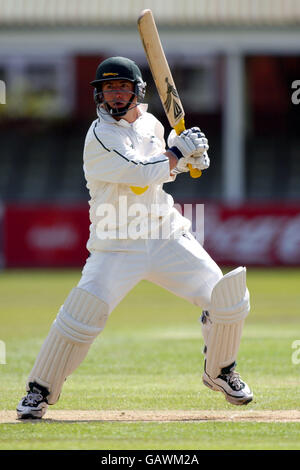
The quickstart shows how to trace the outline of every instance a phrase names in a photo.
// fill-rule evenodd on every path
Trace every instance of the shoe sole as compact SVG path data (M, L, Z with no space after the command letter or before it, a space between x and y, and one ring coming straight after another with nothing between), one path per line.
M17 419L21 420L25 420L34 419L34 420L41 419L41 417L39 416L35 416L31 414L22 414L24 415L19 415L18 414Z
M17 409L17 419L21 420L32 419L40 419L43 417L47 410L40 410L28 412L26 413Z
M238 398L231 395L227 393L225 389L224 389L220 386L214 383L207 375L203 375L202 380L204 384L205 385L209 388L215 391L219 391L223 393L225 396L226 400L230 403L234 405L246 405L252 401L254 395L243 398Z

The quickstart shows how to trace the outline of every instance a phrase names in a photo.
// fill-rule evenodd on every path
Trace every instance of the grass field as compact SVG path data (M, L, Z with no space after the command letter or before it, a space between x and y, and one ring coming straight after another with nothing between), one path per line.
M226 402L222 394L210 391L201 382L203 364L201 327L198 321L201 312L196 307L148 282L142 282L127 296L112 314L104 331L95 341L85 361L65 383L60 400L50 411L67 413L68 419L47 419L37 422L7 422L0 424L0 449L12 450L47 449L137 449L300 449L300 419L292 421L293 410L300 410L300 372L299 355L293 347L294 340L300 340L300 269L248 269L248 285L251 295L251 313L247 319L238 359L238 370L254 391L254 401L246 407L236 407ZM0 364L0 413L12 413L24 391L24 384L35 358L57 312L69 291L80 278L80 270L11 270L0 273L1 324L0 338L6 345L6 364ZM198 412L214 413L215 418L204 419L160 420L159 416L169 412L176 416L176 409L178 414ZM126 413L135 411L143 417L143 412L154 413L155 419L126 420ZM119 412L120 419L102 419L96 414L100 412ZM274 411L272 420L262 423L254 417L269 411ZM285 423L275 419L284 409L291 418ZM76 410L92 411L79 421L79 414ZM246 410L251 419L247 420L241 419ZM223 414L230 418L224 420L216 419Z

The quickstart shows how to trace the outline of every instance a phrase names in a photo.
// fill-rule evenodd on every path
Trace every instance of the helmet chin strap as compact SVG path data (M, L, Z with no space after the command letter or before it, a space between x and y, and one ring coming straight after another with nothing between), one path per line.
M123 108L119 109L111 107L107 102L104 102L104 104L109 114L113 116L121 116L119 117L126 115L127 111L128 113L129 108L133 101L135 96L136 96L134 93L128 102ZM134 106L134 107L138 105L138 103Z

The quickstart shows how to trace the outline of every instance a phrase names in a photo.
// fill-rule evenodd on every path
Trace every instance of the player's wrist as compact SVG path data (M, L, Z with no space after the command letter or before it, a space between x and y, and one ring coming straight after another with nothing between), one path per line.
M184 156L180 150L175 146L173 146L169 148L168 151L172 152L177 158L178 160L182 158L184 158Z

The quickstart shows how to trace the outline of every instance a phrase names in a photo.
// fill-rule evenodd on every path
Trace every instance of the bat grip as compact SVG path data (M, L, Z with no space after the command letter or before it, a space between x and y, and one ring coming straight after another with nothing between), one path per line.
M193 168L191 164L188 164L188 167L190 171L190 176L193 178L198 178L202 175L202 171L198 169L194 168ZM178 135L186 129L185 126L185 122L183 117L179 122L179 123L174 126L174 128L177 134Z

